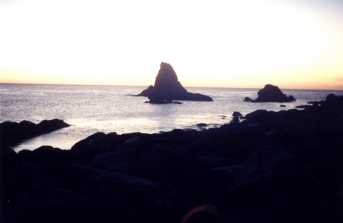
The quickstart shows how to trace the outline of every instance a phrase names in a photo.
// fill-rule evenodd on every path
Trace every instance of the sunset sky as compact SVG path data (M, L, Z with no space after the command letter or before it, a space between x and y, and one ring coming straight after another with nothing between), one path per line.
M0 0L0 83L42 83L87 84L144 85L152 84L162 61L172 64L184 86L252 87L260 87L267 83L277 84L284 88L308 88L343 89L343 1L335 0L176 0Z

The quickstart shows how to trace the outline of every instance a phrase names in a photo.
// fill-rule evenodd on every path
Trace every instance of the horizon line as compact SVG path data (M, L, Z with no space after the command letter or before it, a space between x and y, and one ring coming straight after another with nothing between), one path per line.
M138 85L132 84L134 85L118 84L101 84L93 83L95 84L87 83L74 84L72 83L31 83L33 82L28 83L20 82L16 83L12 82L0 82L0 85L46 85L73 86L103 86L130 87L144 87L153 86L153 84L147 85ZM259 89L263 88L263 86L259 87L234 87L214 86L184 86L187 88L205 88L212 89L216 88L223 89ZM338 89L318 88L284 88L280 87L281 89L286 90L303 90L324 91L343 91L343 89Z

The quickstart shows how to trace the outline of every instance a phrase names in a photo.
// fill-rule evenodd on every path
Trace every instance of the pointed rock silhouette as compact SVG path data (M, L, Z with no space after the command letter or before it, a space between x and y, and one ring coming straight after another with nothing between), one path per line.
M187 91L178 80L176 73L171 65L167 63L162 62L157 76L155 82L154 86L150 86L146 89L141 92L138 96L143 96L148 97L151 103L156 103L160 104L167 103L171 103L175 100L201 101L214 101L211 97L204 95L196 93L192 93Z

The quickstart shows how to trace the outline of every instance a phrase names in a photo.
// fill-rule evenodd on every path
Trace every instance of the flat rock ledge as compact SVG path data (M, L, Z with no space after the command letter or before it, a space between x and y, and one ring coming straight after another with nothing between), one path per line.
M70 126L70 125L59 119L53 119L51 120L44 120L37 124L26 120L19 122L15 122L7 121L0 123L0 142L1 146L14 146L25 140L27 140L37 136Z

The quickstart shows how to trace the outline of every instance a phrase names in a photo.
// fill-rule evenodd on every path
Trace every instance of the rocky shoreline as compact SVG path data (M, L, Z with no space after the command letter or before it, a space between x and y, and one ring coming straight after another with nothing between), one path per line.
M178 223L190 208L204 204L210 204L217 207L222 222L338 222L342 221L342 179L341 174L343 155L343 96L329 95L324 101L312 103L299 110L293 110L275 112L259 110L242 117L239 113L235 113L233 121L218 128L200 130L178 130L157 134L132 133L119 135L115 133L97 133L77 143L69 150L62 150L46 146L30 151L13 152L8 142L1 144L2 164L2 204L5 222L83 222L163 222ZM2 132L2 140L7 133ZM15 136L22 141L23 137Z

